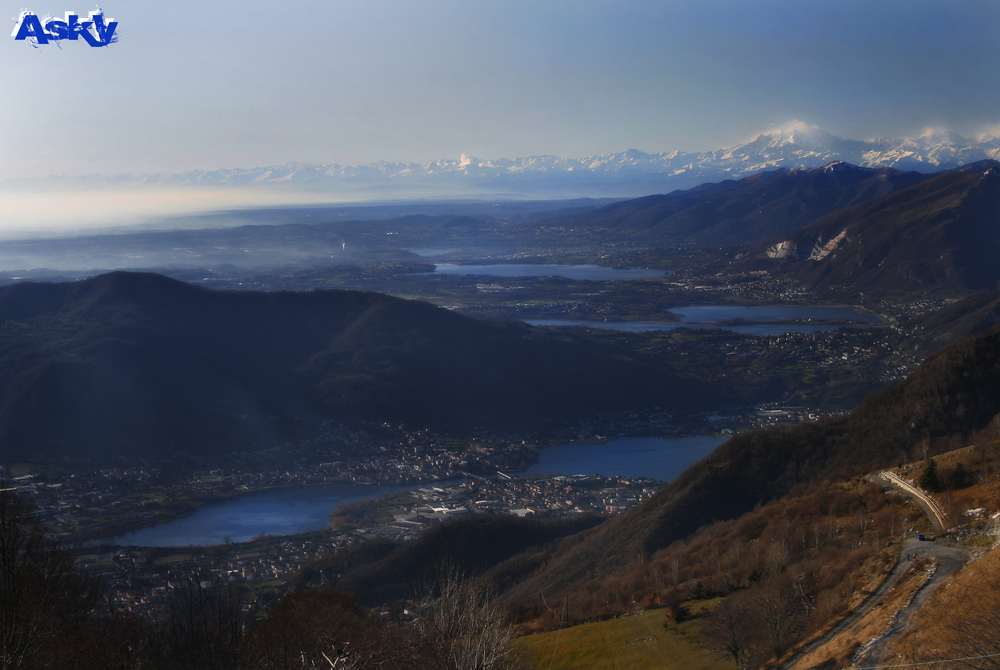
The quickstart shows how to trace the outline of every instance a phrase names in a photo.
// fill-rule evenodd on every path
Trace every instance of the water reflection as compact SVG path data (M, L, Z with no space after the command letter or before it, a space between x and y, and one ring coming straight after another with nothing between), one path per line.
M790 333L809 333L835 330L846 325L861 327L881 321L878 317L846 308L787 306L690 306L673 308L667 312L681 316L680 322L624 322L534 319L525 320L529 325L544 326L575 326L631 332L669 331L679 328L702 329L718 329L753 336L775 336ZM827 323L803 323L808 320L822 321Z
M525 277L558 276L576 280L609 281L659 278L667 275L661 270L633 268L629 269L621 269L592 265L536 264L488 264L480 265L436 264L434 274L467 275L485 275L501 277Z

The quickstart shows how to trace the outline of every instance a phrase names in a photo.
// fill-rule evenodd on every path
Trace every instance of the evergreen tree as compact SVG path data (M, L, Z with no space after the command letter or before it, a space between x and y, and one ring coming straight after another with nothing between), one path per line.
M924 469L919 481L920 487L926 491L931 492L939 492L941 487L937 471L937 465L934 459L930 459Z

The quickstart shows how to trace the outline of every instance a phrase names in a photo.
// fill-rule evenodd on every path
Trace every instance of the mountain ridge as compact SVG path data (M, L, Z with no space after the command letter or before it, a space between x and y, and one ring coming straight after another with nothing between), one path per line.
M936 291L957 294L996 289L1000 274L994 260L1000 249L1000 235L995 224L1000 207L1000 163L983 161L967 168L944 173L883 197L831 212L781 239L752 246L742 255L751 257L736 267L762 269L794 276L808 288L831 294L882 296Z
M555 334L517 322L478 320L423 302L359 291L259 292L211 290L153 274L117 272L63 285L23 283L0 288L0 459L12 455L164 455L180 449L219 454L281 444L305 435L324 419L389 420L462 431L477 427L538 428L588 414L659 405L685 405L691 398L709 398L707 384L685 379L620 347L595 342L580 334Z
M191 170L175 173L60 176L8 179L0 183L2 188L33 189L59 188L174 187L261 188L311 192L327 190L371 194L411 191L417 193L439 189L452 192L574 193L604 189L614 195L634 195L693 187L703 183L731 179L777 168L814 168L838 160L864 167L932 172L956 168L984 159L1000 159L1000 138L986 136L974 141L949 132L927 132L916 138L856 140L840 138L808 124L797 122L758 135L750 141L730 147L701 152L674 151L649 153L634 149L572 158L543 155L516 158L480 159L463 155L455 160L443 158L422 163L379 161L363 165L318 164L294 162L261 167L208 170Z
M793 232L821 217L843 208L875 199L930 179L931 175L888 168L865 168L838 160L817 168L777 169L758 173L740 179L700 185L691 189L612 203L588 212L557 217L539 222L538 227L570 227L576 230L586 230L599 237L628 236L639 242L666 246L685 245L734 245Z

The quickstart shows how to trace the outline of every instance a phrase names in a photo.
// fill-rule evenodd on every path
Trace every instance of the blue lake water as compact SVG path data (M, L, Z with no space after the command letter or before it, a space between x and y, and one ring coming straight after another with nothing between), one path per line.
M337 506L393 493L399 488L336 482L317 486L290 487L251 493L227 500L203 505L188 516L107 540L108 543L132 546L185 546L222 544L227 538L235 542L248 541L260 535L284 535L323 529L329 526L328 516ZM540 461L523 474L599 474L610 476L648 477L663 480L673 479L693 463L707 455L727 438L716 436L696 436L680 438L625 437L603 444L569 444L546 447L541 450ZM428 486L448 486L464 481L460 479L423 485Z
M436 264L434 274L466 275L483 275L507 277L559 276L575 280L608 281L659 278L667 275L664 271L648 269L619 269L594 265L536 264L490 264L478 265Z
M578 326L601 329L608 329L629 332L666 331L680 328L725 330L747 335L760 336L774 336L789 333L808 333L835 330L840 326L832 325L804 324L756 324L716 325L678 323L641 322L618 322L551 320L523 320L530 325L543 326Z
M576 326L632 332L667 331L679 328L704 329L718 329L754 336L774 336L789 333L808 333L834 330L842 326L835 324L781 323L793 319L811 319L823 321L840 321L849 320L868 324L880 322L877 317L845 308L786 306L766 306L756 307L734 306L695 306L674 308L667 311L681 316L680 323L547 320L525 320L529 325L544 326ZM735 319L743 319L752 323L727 324L718 323Z
M571 444L546 447L541 450L539 462L529 468L525 474L562 474L567 476L576 474L613 476L646 477L667 481L674 479L691 465L709 454L728 438L721 436L690 436L679 438L624 437L606 443L594 444Z
M203 505L188 516L114 538L108 542L122 545L145 546L181 546L221 544L228 538L235 542L246 541L263 534L283 535L322 529L329 526L328 516L340 504L347 504L392 493L399 488L337 482L322 485L282 488L250 493L232 499Z
M878 317L846 308L785 305L761 306L713 306L690 306L671 308L668 313L680 315L682 323L709 324L732 319L742 319L755 322L778 322L796 319L809 319L827 321L839 321L848 320L866 323L876 323L880 321Z

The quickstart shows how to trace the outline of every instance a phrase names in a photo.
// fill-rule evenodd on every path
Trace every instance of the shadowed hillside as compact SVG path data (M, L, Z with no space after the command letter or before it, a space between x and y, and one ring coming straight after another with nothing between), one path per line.
M449 565L472 574L479 574L524 551L594 527L603 521L603 517L582 514L564 519L543 521L508 515L477 515L461 518L432 527L412 542L396 543L386 540L373 540L322 558L303 569L295 579L296 587L318 584L324 580L356 595L361 603L373 606L420 595L417 591L434 583L438 576L436 572Z
M983 292L968 297L911 321L906 325L919 327L919 340L932 352L954 345L968 337L985 331L1000 322L1000 292Z
M862 168L839 161L820 168L791 170L781 169L765 172L738 180L702 185L692 189L630 200L605 206L591 212L551 219L542 223L542 227L567 228L585 235L590 232L636 239L648 243L670 246L682 243L694 245L739 244L790 233L831 212L890 194L928 179L929 175L895 170Z
M744 262L739 267L785 273L800 280L808 288L843 298L891 296L924 297L929 291L949 295L996 289L1000 276L1000 265L996 262L1000 249L1000 163L984 161L965 170L945 173L912 187L860 205L839 210L812 223L765 250L763 244L749 251L758 258Z
M458 430L479 426L518 429L553 425L587 413L701 400L708 397L699 381L683 381L614 345L597 344L578 334L552 334L518 323L474 320L425 303L360 292L265 293L210 291L152 274L114 273L73 284L16 284L0 291L0 457L40 455L170 454L175 450L210 453L259 448L309 433L318 419L335 417L395 420Z

